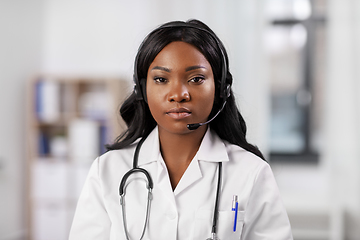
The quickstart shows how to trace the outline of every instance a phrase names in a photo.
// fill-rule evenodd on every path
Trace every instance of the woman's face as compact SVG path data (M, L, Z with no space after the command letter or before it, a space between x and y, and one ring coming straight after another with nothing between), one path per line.
M213 72L210 64L201 52L197 48L190 44L178 41L169 44L162 49L151 64L148 70L146 88L148 104L152 115L158 125L160 131L165 131L178 134L184 134L192 131L187 129L187 124L206 122L212 109L215 95L215 86Z

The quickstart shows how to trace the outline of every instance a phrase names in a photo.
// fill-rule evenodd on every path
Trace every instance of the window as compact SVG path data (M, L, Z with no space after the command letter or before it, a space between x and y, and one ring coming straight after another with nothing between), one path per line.
M325 1L293 0L268 0L266 7L269 24L265 36L266 49L268 54L271 91L271 109L269 141L270 145L270 161L317 162L319 149L321 148L321 130L322 92L324 65L325 59L324 55L325 43L325 21L324 17Z

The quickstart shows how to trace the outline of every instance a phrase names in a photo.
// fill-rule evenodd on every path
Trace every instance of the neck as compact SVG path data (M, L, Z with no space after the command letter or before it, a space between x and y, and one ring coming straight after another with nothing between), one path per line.
M205 125L187 134L175 134L167 132L163 129L159 128L159 134L161 153L167 167L169 174L170 179L173 189L174 189L193 158L196 154L207 129L207 126Z

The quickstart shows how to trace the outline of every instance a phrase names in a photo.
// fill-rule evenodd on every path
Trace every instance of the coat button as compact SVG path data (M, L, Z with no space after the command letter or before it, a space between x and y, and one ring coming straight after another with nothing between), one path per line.
M166 213L168 214L166 215L169 220L174 220L176 217L177 216L175 212L169 211L171 212Z

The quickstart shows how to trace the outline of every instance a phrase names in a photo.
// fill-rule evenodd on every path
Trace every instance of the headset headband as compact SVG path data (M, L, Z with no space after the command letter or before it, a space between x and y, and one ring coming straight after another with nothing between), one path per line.
M225 54L220 41L215 34L208 30L202 27L179 21L180 22L175 22L163 25L152 31L148 36L152 34L157 31L164 29L173 28L193 28L204 32L211 36L215 41L217 45L221 52L222 58L222 64L220 84L220 97L225 101L230 95L231 83L226 83L227 69L227 63ZM134 71L134 75L133 79L135 84L134 90L136 95L136 100L143 100L147 101L146 98L146 83L141 83L146 81L142 79L140 80L137 75L137 70L138 56L137 54L135 61Z

